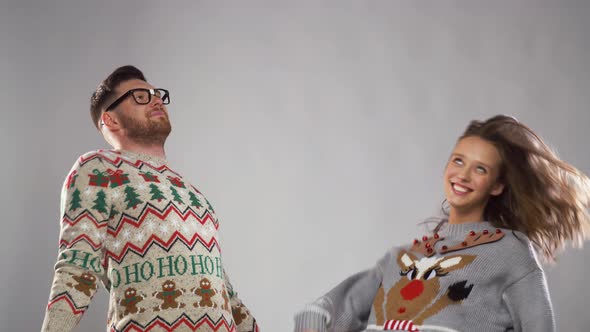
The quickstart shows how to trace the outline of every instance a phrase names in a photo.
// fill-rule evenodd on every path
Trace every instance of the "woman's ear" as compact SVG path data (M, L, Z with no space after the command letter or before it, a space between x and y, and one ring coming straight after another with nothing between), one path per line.
M493 187L491 193L490 191L490 195L494 196L498 196L503 193L504 188L504 184L499 182L497 182Z

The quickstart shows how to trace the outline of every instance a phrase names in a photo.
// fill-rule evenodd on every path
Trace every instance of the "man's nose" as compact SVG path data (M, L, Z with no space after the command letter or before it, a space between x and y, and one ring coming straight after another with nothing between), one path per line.
M163 103L163 102L160 96L154 95L153 94L150 104L151 106L162 105Z

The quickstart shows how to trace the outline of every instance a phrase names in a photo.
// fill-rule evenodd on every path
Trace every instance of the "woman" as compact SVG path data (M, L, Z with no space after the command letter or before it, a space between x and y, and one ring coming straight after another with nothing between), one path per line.
M500 115L484 121L472 121L456 144L444 171L444 191L449 207L446 218L439 222L433 233L414 240L411 244L392 248L372 269L353 275L295 316L295 331L359 331L364 330L450 331L555 331L555 322L545 276L537 257L537 252L551 262L559 250L569 241L580 246L590 232L590 181L587 176L563 161L529 128L513 118Z

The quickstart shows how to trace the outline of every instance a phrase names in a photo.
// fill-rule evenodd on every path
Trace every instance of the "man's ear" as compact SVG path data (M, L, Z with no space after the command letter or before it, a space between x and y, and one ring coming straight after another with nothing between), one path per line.
M101 127L108 127L111 131L119 129L119 122L114 115L109 112L103 112L101 115L99 124L100 123Z

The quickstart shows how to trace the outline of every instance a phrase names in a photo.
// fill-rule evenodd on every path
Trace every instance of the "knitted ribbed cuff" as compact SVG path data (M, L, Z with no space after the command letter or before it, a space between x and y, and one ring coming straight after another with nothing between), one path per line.
M41 332L59 332L72 331L81 319L81 315L74 315L70 312L63 312L63 311L51 309L47 311L41 330Z
M328 313L323 309L312 305L308 306L302 311L295 315L295 332L312 331L323 332L327 332L327 325L330 318Z

